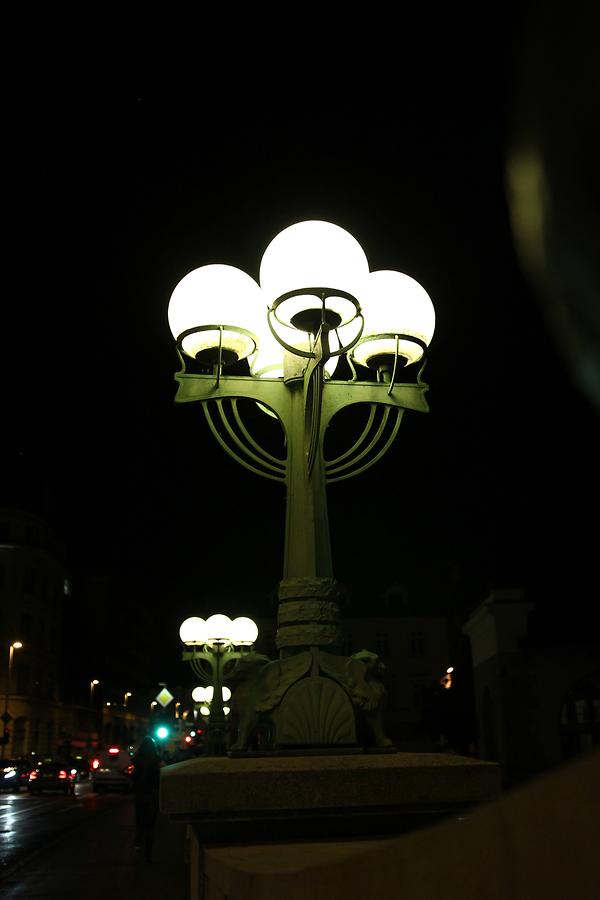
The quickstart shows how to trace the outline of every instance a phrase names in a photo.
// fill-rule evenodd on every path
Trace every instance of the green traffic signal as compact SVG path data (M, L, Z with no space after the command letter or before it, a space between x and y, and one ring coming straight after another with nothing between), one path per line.
M165 740L169 737L170 733L170 729L163 725L159 725L155 730L155 735L158 740Z

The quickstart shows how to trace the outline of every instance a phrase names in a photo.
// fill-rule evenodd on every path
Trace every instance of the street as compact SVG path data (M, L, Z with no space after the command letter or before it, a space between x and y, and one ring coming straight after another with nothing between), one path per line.
M56 897L62 900L85 897L91 900L132 896L146 900L168 894L172 900L186 900L188 893L187 868L184 859L185 827L170 823L161 813L157 822L153 860L148 864L134 847L134 815L133 796L128 794L94 794L89 783L76 784L74 797L48 793L31 797L27 791L0 794L0 896L5 900L16 898Z

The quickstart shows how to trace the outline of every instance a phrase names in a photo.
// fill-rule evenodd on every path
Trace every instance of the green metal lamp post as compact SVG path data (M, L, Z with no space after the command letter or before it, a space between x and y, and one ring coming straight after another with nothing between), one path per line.
M279 660L258 664L250 679L254 683L234 750L244 751L260 716L268 715L274 727L274 745L281 748L354 747L362 740L355 727L362 720L376 747L388 747L381 718L383 703L381 662L369 650L342 658L339 607L341 587L334 579L325 486L356 476L374 465L393 444L405 409L427 413L426 384L421 380L426 350L434 333L435 315L430 297L411 276L392 270L370 271L365 253L356 239L339 226L323 221L305 221L286 228L272 240L263 254L258 282L233 266L207 265L191 271L176 286L169 301L169 322L181 363L175 402L200 402L213 435L226 452L251 472L281 483L286 491L285 543L277 622ZM333 459L324 458L324 436L339 411L356 404L369 411L354 444ZM272 454L249 430L240 412L242 401L252 401L280 421L286 450L283 456ZM412 383L398 383L399 369L421 363ZM342 356L352 374L346 381L332 377ZM249 374L227 374L227 367L244 359L248 362ZM194 359L212 375L188 371L186 359Z
M205 704L204 716L206 725L205 756L223 756L228 749L226 712L223 702L226 698L225 693L230 691L225 682L234 677L239 663L258 656L252 649L258 634L258 629L254 621L246 617L239 617L233 620L222 614L214 614L206 620L199 617L189 617L180 625L180 638L187 648L182 655L184 660L190 662L193 671L208 687L201 690L196 688L197 695L192 694L192 699ZM261 657L266 663L267 657Z

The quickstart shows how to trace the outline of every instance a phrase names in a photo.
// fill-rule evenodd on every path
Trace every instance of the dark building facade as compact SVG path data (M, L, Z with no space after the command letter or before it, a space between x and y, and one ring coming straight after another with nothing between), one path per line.
M34 754L44 756L85 754L111 739L133 744L146 733L151 699L156 690L149 673L151 634L147 615L137 614L141 601L134 596L122 603L109 582L103 582L101 597L87 586L87 579L68 570L64 547L44 518L32 512L13 508L0 508L0 654L0 689L7 712L5 758ZM10 645L18 640L23 646L10 652ZM91 687L93 678L100 684Z
M479 733L479 754L483 759L500 761L507 786L539 773L600 744L600 648L594 634L589 634L581 623L578 641L569 633L543 629L535 620L534 604L528 602L522 589L493 590L466 620L463 630L471 642L473 665L474 697Z

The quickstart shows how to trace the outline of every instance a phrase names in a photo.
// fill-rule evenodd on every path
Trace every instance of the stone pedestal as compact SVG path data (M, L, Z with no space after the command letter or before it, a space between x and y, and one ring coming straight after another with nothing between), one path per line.
M187 823L191 828L191 900L200 896L203 849L209 846L320 839L331 840L389 838L461 813L466 809L498 794L501 788L499 767L494 763L444 754L384 753L319 754L314 755L243 758L200 758L166 767L161 772L160 809L174 821Z

